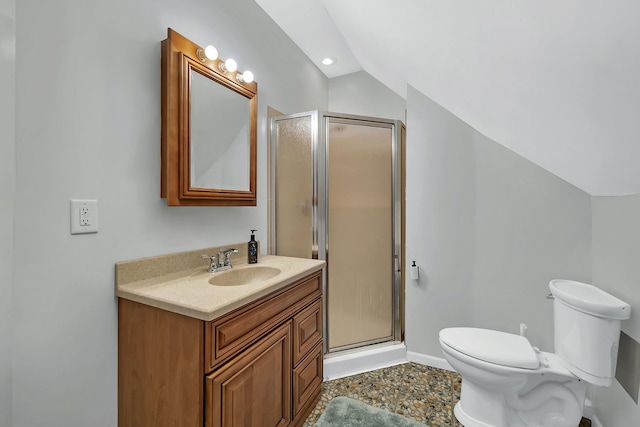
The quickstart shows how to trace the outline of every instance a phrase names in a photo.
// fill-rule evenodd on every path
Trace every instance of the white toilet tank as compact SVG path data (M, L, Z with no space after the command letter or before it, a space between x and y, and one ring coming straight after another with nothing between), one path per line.
M601 386L611 386L615 374L619 342L621 321L630 317L631 308L628 304L600 289L588 284L567 280L551 280L549 287L554 298L554 336L555 352L561 359L568 370L578 377L590 383Z

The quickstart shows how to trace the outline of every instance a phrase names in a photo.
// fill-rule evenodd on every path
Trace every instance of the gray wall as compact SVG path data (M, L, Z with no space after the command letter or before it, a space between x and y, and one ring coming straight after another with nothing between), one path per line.
M416 260L421 269L420 282L408 281L406 290L407 312L406 340L409 351L441 358L437 331L447 326L469 326L484 327L517 333L521 322L528 323L531 342L544 350L553 351L551 304L544 298L549 280L561 277L589 281L591 277L591 229L590 196L482 135L410 86L408 93L407 159L407 261Z
M418 282L408 279L406 283L406 344L409 351L442 358L438 340L438 331L446 326L472 325L473 317L472 309L475 199L474 183L475 169L473 130L450 113L414 89L409 86L407 100L406 189L406 259L409 266L414 259L420 268L420 278Z
M593 233L593 283L625 301L632 306L631 318L622 323L622 330L637 343L640 339L640 195L622 197L592 197ZM625 427L640 424L640 408L620 385L616 380L611 388L593 387L592 392L596 414L605 427ZM637 388L639 372L635 371L634 380ZM636 360L636 367L640 363Z
M329 111L333 112L402 120L406 124L405 112L406 106L406 100L385 86L376 79L364 71L354 73L330 79L328 97Z
M13 232L15 176L15 15L14 1L0 0L0 426L10 426L12 413L12 394L11 339Z
M15 222L13 309L13 427L116 426L117 320L114 293L114 262L248 240L250 228L259 228L258 239L267 241L266 145L267 105L286 112L327 108L328 80L252 0L187 0L183 1L123 0L96 2L25 0L17 3L16 136L17 166ZM259 85L258 162L258 206L245 208L207 207L168 207L160 197L160 45L169 26L199 44L214 43L223 57L235 58L241 68L251 68ZM100 229L98 235L69 235L69 202L71 198L98 198ZM2 302L7 292L2 284Z

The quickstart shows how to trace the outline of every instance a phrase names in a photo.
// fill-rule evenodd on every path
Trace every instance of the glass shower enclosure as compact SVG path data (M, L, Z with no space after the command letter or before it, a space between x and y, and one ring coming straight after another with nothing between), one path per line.
M325 353L333 353L376 344L400 342L402 338L401 294L402 290L403 177L402 160L404 129L401 121L314 111L271 118L270 183L270 254L327 260L324 288L324 311Z

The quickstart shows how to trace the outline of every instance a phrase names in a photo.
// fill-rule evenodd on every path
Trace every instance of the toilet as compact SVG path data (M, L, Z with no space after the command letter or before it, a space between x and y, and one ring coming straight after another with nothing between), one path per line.
M466 327L447 328L440 331L439 339L445 359L462 377L461 399L454 407L455 417L466 427L576 427L580 423L587 385L610 386L613 382L616 367L621 321L630 317L631 307L626 303L593 285L567 280L552 280L549 285L554 306L554 337L555 353L544 352L532 346L524 336L492 330Z

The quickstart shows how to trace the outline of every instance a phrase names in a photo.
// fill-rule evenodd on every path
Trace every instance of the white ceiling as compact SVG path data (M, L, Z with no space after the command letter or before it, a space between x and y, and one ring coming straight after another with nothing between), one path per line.
M363 69L406 99L407 85L411 85L484 134L592 195L623 195L640 193L640 5L637 0L360 0L255 0L329 78ZM328 68L319 62L326 56L337 57L338 63Z

